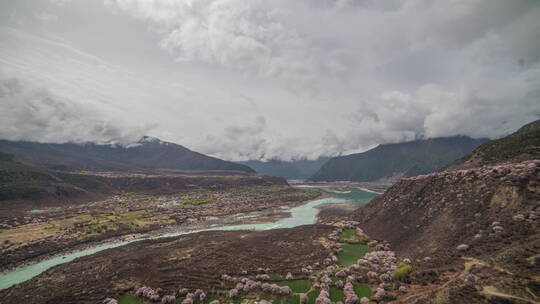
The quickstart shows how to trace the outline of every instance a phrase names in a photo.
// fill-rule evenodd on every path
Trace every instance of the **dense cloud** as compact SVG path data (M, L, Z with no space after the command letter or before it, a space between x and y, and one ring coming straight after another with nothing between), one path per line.
M359 0L199 0L158 1L128 0L35 2L10 0L3 3L0 55L7 76L41 84L49 96L65 96L64 100L50 112L59 112L65 121L73 120L73 134L66 134L53 125L59 120L38 115L40 124L52 124L44 128L47 140L106 141L117 135L124 142L142 132L179 143L202 152L230 159L311 158L363 150L381 143L462 134L477 137L496 137L509 133L525 123L540 118L540 5L539 1L471 0L434 1L415 0L391 1ZM24 97L4 97L0 106L8 108L11 116L27 116L24 103L14 101ZM3 130L1 137L34 139L23 127ZM10 124L20 124L25 118L11 118ZM54 98L42 97L41 103Z
M8 78L0 76L0 103L2 107L0 114L0 138L12 140L25 140L41 142L69 142L82 143L86 142L107 143L127 144L139 139L140 135L148 131L134 126L128 128L123 124L116 124L111 121L104 120L103 114L98 109L53 95L45 89L36 87L31 84L21 81L15 78Z

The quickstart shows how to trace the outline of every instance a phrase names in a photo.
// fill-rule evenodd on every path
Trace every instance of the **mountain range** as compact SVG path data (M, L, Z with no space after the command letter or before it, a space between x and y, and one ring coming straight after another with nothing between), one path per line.
M192 170L215 170L240 171L254 173L255 171L247 166L223 160L192 151L178 144L162 141L156 138L145 136L135 143L130 145L124 146L112 144L103 144L87 143L83 144L71 143L40 143L36 142L0 140L0 151L16 155L20 159L38 166L61 171L79 171L83 170L96 171L135 171L159 169Z
M475 139L465 136L454 136L421 140L399 143L383 144L365 152L331 158L309 179L313 181L376 181L382 179L406 177L434 172L439 170L470 152L489 139Z
M240 162L239 163L250 167L262 174L274 176L279 176L288 179L306 179L311 176L321 168L324 163L331 158L322 156L314 160L303 159L287 161L277 160L262 161L258 160L252 160Z
M353 217L371 237L388 241L397 255L414 261L414 274L408 280L413 284L427 286L431 284L442 284L435 288L406 298L399 303L417 304L458 303L538 303L540 259L538 254L540 246L540 186L540 119L523 127L509 136L484 143L471 153L449 165L445 170L429 174L402 179L367 205L355 211Z

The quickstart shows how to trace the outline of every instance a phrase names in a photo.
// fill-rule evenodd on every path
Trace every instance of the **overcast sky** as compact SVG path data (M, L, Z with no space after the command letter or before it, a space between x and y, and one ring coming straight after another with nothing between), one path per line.
M49 142L131 142L145 134L181 144L191 149L230 160L314 157L362 151L381 143L405 141L417 138L462 135L493 138L507 134L526 123L540 118L540 0L418 0L390 1L368 0L86 0L1 0L0 5L0 138Z

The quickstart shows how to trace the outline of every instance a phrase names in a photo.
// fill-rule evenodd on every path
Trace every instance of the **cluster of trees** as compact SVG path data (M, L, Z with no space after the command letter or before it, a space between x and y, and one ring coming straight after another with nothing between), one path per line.
M136 287L135 294L137 297L145 298L149 300L154 302L159 301L161 297L160 294L162 291L160 288L154 289L150 287L144 286L141 287L137 288Z
M196 290L191 294L187 288L182 288L178 290L175 294L169 295L164 295L163 289L159 288L154 289L146 286L140 287L135 287L135 296L146 299L152 302L157 302L161 300L161 304L174 304L178 297L185 297L181 304L193 304L196 299L199 299L203 303L207 298L207 296L203 290L199 289ZM108 302L103 304L117 304L117 302ZM219 304L219 301L214 301L210 304Z
M276 284L265 283L258 281L253 280L245 277L241 278L236 278L226 274L225 274L220 277L224 280L232 283L236 283L235 287L229 290L228 295L229 298L234 298L238 296L241 291L246 292L257 290L281 296L285 296L291 294L292 290L287 286L279 286ZM264 279L269 279L269 275L258 275L257 278L264 276ZM292 279L292 274L290 276Z
M310 265L306 266L308 267L303 267L301 270L302 273L306 275L310 275L313 271L313 267Z
M358 226L359 222L348 222L331 232L328 237L334 243L328 246L332 251L327 259L323 260L323 264L328 265L325 269L316 276L311 275L310 279L314 282L314 287L321 288L321 294L317 299L317 304L326 304L330 302L327 292L324 292L330 284L338 288L343 288L345 299L345 304L353 304L368 303L370 299L366 297L359 298L354 290L354 283L359 282L380 282L371 300L373 300L381 301L389 297L387 290L396 289L400 293L406 293L407 289L398 281L401 271L406 275L412 270L411 260L405 257L398 267L398 262L395 253L391 251L388 243L374 240L368 241L368 246L376 250L366 254L363 258L357 260L357 263L350 266L336 269L333 264L337 262L331 258L342 249L339 245L340 239L340 233L347 229L355 229L355 236L370 240L369 236ZM341 279L332 283L329 277L333 275L336 270L335 276Z
M344 286L343 290L344 292L345 300L345 304L358 304L360 300L356 294L356 293L354 290L353 284L351 282L347 282Z
M394 289L401 293L406 293L407 289L397 281L396 273L403 268L408 273L411 269L411 260L406 258L398 265L395 253L391 251L388 243L376 241L370 241L367 245L377 250L368 253L355 264L348 267L339 266L336 254L342 250L339 241L339 234L345 229L355 229L357 236L362 237L367 236L363 230L358 227L358 222L351 221L332 231L328 237L334 241L327 248L331 249L328 255L324 260L322 264L316 263L302 267L301 273L308 275L313 287L322 290L316 300L316 304L332 304L329 291L331 286L344 290L345 304L357 304L368 303L370 299L366 297L359 298L354 289L354 284L364 282L380 282L371 300L382 301L393 297L388 295L387 290ZM233 288L228 291L227 297L231 299L238 297L241 292L259 291L278 296L287 296L293 293L290 287L268 283L270 268L257 268L256 280L245 277L234 277L227 274L222 274L221 279L227 282L235 284ZM136 296L155 302L160 300L164 304L170 304L175 303L178 297L186 297L181 304L193 304L197 298L203 303L207 298L203 290L198 289L191 293L185 288L180 289L172 295L163 295L163 290L144 286L135 288ZM306 304L308 300L306 294L300 294L300 304ZM285 279L290 281L295 279L292 272L287 272ZM117 304L115 299L106 299L103 304ZM334 275L339 278L334 283L331 279ZM209 304L219 304L219 300L214 300ZM246 275L248 271L242 270L242 274ZM267 301L261 301L257 304L263 304ZM315 273L316 269L322 269Z

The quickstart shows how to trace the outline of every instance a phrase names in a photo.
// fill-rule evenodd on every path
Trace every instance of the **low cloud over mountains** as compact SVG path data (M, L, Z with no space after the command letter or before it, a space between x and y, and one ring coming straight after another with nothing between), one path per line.
M499 137L540 116L540 40L535 38L540 30L538 1L428 1L410 0L381 2L368 0L266 1L238 0L170 1L115 0L97 1L9 1L0 4L0 57L2 73L1 124L3 138L48 141L130 141L147 134L178 143L208 154L233 160L315 158L319 156L362 151L381 143L463 134L475 137ZM14 90L13 82L21 85Z

